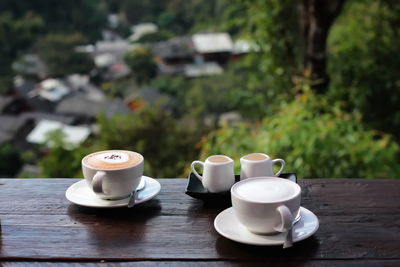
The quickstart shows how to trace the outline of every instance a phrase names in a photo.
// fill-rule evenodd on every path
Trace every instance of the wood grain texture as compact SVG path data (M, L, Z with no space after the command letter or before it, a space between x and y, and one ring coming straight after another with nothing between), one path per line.
M304 179L299 181L302 188L302 205L315 213L320 218L320 228L314 236L295 244L293 248L284 250L280 247L257 247L236 243L221 236L214 230L213 221L216 215L226 207L205 207L202 202L184 195L187 179L158 179L162 186L160 194L153 200L138 205L131 209L124 208L112 209L95 209L82 207L69 203L64 195L67 188L78 179L0 179L0 260L13 260L6 263L12 265L24 260L57 261L132 261L158 265L162 261L188 263L202 261L206 264L221 263L259 262L292 263L301 263L312 266L324 266L331 262L335 262L350 266L359 263L364 266L397 266L400 260L400 181L394 180L334 179Z
M68 267L72 266L76 267L83 266L89 267L93 266L121 267L140 266L140 267L155 266L163 266L199 267L203 266L207 267L234 266L275 266L296 267L300 266L321 267L329 267L333 266L348 267L360 266L365 267L396 267L400 266L400 260L356 260L358 261L350 260L309 260L305 261L281 260L267 260L249 262L247 261L168 261L137 261L121 262L117 261L79 262L73 262L73 265L69 262L48 262L44 261L36 262L31 262L11 261L3 262L1 266L6 267L22 267L31 266L44 267L48 266L51 267L55 266Z

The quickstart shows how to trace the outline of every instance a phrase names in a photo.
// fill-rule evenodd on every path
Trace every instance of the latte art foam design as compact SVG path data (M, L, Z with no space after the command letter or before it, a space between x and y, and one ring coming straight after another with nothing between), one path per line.
M108 153L100 154L96 156L99 160L109 163L114 164L119 163L126 162L129 160L129 156L127 154L123 153L111 152L112 153Z
M115 170L130 167L135 165L142 161L143 157L139 154L131 151L117 150L110 150L104 151L96 152L87 156L83 160L83 162L90 167L95 169L104 170Z
M236 193L241 197L250 201L263 202L270 202L283 201L291 198L296 195L297 191L295 187L290 185L290 184L268 180L268 178L263 179L242 184L235 189Z

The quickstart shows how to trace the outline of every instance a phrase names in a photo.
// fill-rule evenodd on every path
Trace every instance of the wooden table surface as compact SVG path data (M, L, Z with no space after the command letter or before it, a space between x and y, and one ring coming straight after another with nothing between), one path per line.
M219 265L225 263L231 265L250 263L267 263L285 266L400 266L400 180L367 179L305 179L298 181L302 188L302 205L315 213L320 221L320 227L314 236L297 243L291 248L283 250L281 246L269 247L257 247L233 242L221 236L214 230L213 223L215 216L227 207L214 207L204 206L202 202L184 194L188 179L158 179L162 186L160 194L152 200L132 208L104 209L85 208L69 203L65 196L65 190L78 179L0 179L0 259L4 265L53 265L55 261L62 265L67 262L72 262L93 265L103 261L117 265L130 266L134 264L142 266L167 264L180 266Z

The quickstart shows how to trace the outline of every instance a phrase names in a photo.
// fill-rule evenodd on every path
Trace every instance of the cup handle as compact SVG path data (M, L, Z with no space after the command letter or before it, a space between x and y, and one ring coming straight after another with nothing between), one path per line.
M192 171L199 180L202 181L202 176L200 176L197 172L195 168L195 165L198 164L202 166L204 170L204 162L200 161L193 161L191 165L191 169Z
M281 216L282 222L281 226L277 227L274 227L275 230L279 232L287 232L292 226L293 220L293 216L291 212L287 206L283 205L282 205L277 208L277 210Z
M275 174L275 176L279 176L282 172L284 167L285 167L285 161L282 159L278 159L280 158L272 160L272 163L273 165L277 163L281 163L281 167L279 171Z
M103 181L106 176L106 173L103 171L97 171L93 178L92 183L92 188L95 193L104 193L103 186Z

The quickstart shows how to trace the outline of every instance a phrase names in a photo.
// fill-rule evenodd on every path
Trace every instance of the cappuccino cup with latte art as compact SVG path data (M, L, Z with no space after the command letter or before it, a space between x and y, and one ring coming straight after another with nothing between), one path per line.
M84 177L89 186L97 196L103 199L120 199L128 197L131 193L139 184L143 174L144 160L143 156L136 152L124 150L108 150L93 153L86 156L82 159L82 168Z

